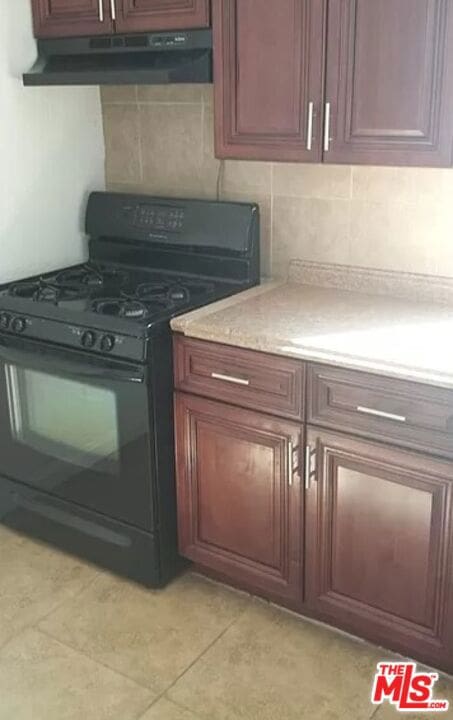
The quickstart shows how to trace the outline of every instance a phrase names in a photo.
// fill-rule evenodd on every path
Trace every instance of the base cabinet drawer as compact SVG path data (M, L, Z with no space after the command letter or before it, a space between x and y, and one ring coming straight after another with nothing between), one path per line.
M179 545L181 554L200 565L249 588L283 601L300 601L302 594L302 511L299 472L297 468L301 438L302 426L182 393L177 393L175 398Z
M309 365L307 372L308 389L307 393L308 423L364 436L371 439L412 448L420 452L425 452L453 458L453 391L412 382L393 379L363 372L319 365Z
M305 378L305 364L295 360L203 341L187 339L181 336L174 336L174 351L175 383L176 389L271 414L296 420L302 419L304 410Z
M337 434L309 429L306 438L312 454L312 474L306 496L306 601L310 611L325 621L407 655L420 659L451 672L453 668L453 577L452 516L453 464Z

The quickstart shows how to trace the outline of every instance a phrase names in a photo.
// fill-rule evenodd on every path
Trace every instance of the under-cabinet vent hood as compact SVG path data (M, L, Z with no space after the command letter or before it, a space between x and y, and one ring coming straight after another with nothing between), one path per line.
M38 58L32 69L22 77L25 86L58 85L158 84L181 83L212 83L212 31L208 29L197 30L131 35L119 35L61 39L38 40Z

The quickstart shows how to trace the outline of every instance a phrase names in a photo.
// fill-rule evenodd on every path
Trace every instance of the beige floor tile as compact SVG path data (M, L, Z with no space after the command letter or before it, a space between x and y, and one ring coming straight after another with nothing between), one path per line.
M139 720L200 720L192 712L181 708L171 701L164 698L162 698L146 712L144 716Z
M453 679L441 678L436 685L434 693L435 698L444 700L448 700L450 704L450 708L448 712L420 713L400 713L387 702L378 709L372 720L395 720L403 717L409 720L442 720L443 717L446 720L453 718Z
M303 621L280 610L256 602L248 610L168 692L168 696L182 706L189 708L205 720L369 720L374 711L370 701L370 696L375 667L380 658L379 652L366 645Z
M184 576L162 591L150 591L105 575L96 580L74 603L68 603L39 626L50 634L137 681L148 686L158 694L170 685L240 614L249 600L244 596L193 575Z
M35 630L27 630L0 649L0 720L135 720L153 700L152 694L129 680Z
M28 625L38 621L65 600L71 598L93 580L98 573L96 569L72 557L61 553L49 547L12 533L2 528L0 535L0 646Z

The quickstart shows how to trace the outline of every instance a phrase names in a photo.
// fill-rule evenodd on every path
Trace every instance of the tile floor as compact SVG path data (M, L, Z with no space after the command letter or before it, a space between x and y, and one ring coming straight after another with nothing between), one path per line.
M378 649L307 622L270 605L191 574L183 576L164 591L152 592L115 578L77 560L0 528L0 720L372 720L390 720L398 715L388 707L373 708L368 700L376 662L389 656ZM438 686L436 696L453 700L453 681L443 679Z

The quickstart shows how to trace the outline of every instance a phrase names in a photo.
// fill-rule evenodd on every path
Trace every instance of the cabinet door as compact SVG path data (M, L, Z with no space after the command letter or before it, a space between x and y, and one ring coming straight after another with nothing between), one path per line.
M321 157L321 113L323 90L323 65L326 13L324 0L280 0L273 2L266 0L213 0L216 155L223 158L240 158L264 160L294 160L319 161Z
M210 11L209 0L116 0L117 14L116 27L119 32L141 32L165 30L172 30L207 27L210 23Z
M108 0L32 0L32 5L35 35L39 38L92 35L97 34L111 33L113 29Z
M453 117L453 5L450 0L339 0L330 0L329 10L326 97L331 109L330 140L324 160L328 162L409 165L448 166L452 163Z
M323 619L385 646L453 671L452 532L452 510L453 464L350 437L309 429L308 442L317 464L307 497L307 518L306 597L308 606Z
M301 569L301 515L300 480L297 467L299 452L301 426L194 396L176 393L176 432L179 544L181 554L201 565L247 587L284 601L298 600L302 592Z

